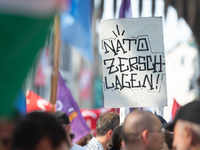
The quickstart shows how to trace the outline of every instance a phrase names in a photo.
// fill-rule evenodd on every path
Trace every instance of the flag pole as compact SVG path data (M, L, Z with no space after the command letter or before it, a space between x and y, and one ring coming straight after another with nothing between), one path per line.
M57 14L54 19L54 35L53 40L54 38L53 45L53 65L52 69L51 84L51 90L50 101L53 106L54 106L56 102L57 90L57 82L58 76L59 62L60 40L60 27L59 20L60 22L59 15ZM52 111L54 111L54 107L52 107Z

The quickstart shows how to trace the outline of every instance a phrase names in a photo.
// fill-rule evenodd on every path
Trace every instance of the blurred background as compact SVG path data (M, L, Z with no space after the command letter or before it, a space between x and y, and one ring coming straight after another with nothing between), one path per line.
M61 40L60 43L59 68L60 72L72 94L77 102L80 108L87 109L103 107L102 74L102 70L100 37L100 19L115 19L119 18L119 11L122 0L91 0L81 1L75 0L71 2L69 10L61 14L60 19ZM163 29L166 58L167 85L168 103L168 107L165 108L164 115L165 119L169 121L171 117L171 111L173 103L173 98L177 101L179 105L183 105L199 97L199 55L198 44L194 35L195 24L199 15L199 9L194 8L198 5L191 4L199 1L183 1L145 0L131 0L132 17L157 17L162 16L163 22ZM39 53L34 65L31 69L25 83L25 89L30 89L45 99L50 100L52 65L53 54L51 48L51 41ZM39 84L36 83L37 78L41 78L42 75L43 85L40 80ZM42 70L43 74L39 73L38 67Z
M59 31L56 31L55 27L55 23L51 22L51 25L48 29L48 33L43 44L33 56L31 64L24 74L25 78L19 81L22 81L21 86L18 91L22 88L23 93L25 96L28 89L50 102L52 91L54 79L53 80L55 64L54 61L57 56L59 70L67 86L70 90L79 107L85 109L99 108L103 107L102 72L101 46L100 41L100 19L115 19L119 18L119 11L122 1L123 0L68 0L64 9L59 13L57 15L59 19ZM200 0L131 0L132 16L133 18L140 17L158 17L162 16L164 40L166 59L167 86L168 106L164 108L164 117L168 122L171 117L172 106L175 99L179 105L183 105L193 100L198 99L200 94L199 90L200 82L199 78L200 74L199 59L200 33ZM55 35L59 36L59 52L54 52L54 41ZM16 97L17 93L15 91L14 96Z

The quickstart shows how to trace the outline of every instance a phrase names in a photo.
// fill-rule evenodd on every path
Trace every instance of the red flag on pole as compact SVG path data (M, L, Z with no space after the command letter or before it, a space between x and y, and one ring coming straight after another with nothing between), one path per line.
M176 114L180 108L181 107L173 97L173 99L174 103L173 101L172 114L172 118L173 120Z
M48 101L44 99L38 95L36 94L32 91L27 91L26 102L27 113L31 112L32 111L38 111L51 112L52 110L52 104Z

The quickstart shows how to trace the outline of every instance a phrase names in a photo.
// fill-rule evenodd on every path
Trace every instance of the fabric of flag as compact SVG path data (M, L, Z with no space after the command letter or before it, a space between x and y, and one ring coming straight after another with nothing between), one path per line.
M0 78L0 89L1 93L0 110L0 117L15 117L16 114L15 101L17 99L17 95L26 77L29 70L35 59L38 52L44 45L48 34L51 30L51 25L53 22L54 16L56 12L61 12L67 5L69 0L13 0L0 0L0 71L1 69Z
M86 123L86 122L83 117L79 108L70 91L66 85L60 74L59 74L57 86L57 96L56 107L56 111L60 111L64 112L68 115L70 122L71 127L74 134L75 134L75 138L73 140L74 144L75 143L85 136L90 133L90 130Z
M15 101L15 106L20 115L25 115L26 113L26 98L22 90L22 87L19 92L16 100Z
M28 90L26 94L27 94L26 99L26 103L27 113L30 113L32 111L39 111L48 112L52 112L52 109L54 112L55 108L52 108L52 104L48 101L36 94L32 91L30 89L30 91Z
M122 0L119 13L119 18L132 18L132 13L131 4L130 0Z
M0 84L1 97L0 106L0 117L12 117L16 112L15 108L14 103L17 97L17 95L26 76L40 48L44 46L45 40L49 30L50 25L53 20L53 16L46 18L32 18L26 17L7 14L0 13L0 71L1 69L0 78Z
M177 113L181 106L179 105L175 99L173 99L172 113L172 119L174 119L176 114Z
M91 34L91 19L92 15L91 10L92 12L91 5L91 0L73 0L71 3L71 10L69 11L67 11L61 14L60 28L61 32L61 39L65 42L75 47L82 56L87 60L91 62L93 61L92 41Z

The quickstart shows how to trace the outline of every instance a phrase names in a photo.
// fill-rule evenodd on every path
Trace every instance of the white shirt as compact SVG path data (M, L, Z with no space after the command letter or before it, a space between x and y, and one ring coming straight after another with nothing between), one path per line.
M70 150L87 150L85 148L79 145L75 144L74 144Z
M104 149L101 143L94 137L93 137L86 146L83 146L88 150L104 150Z

